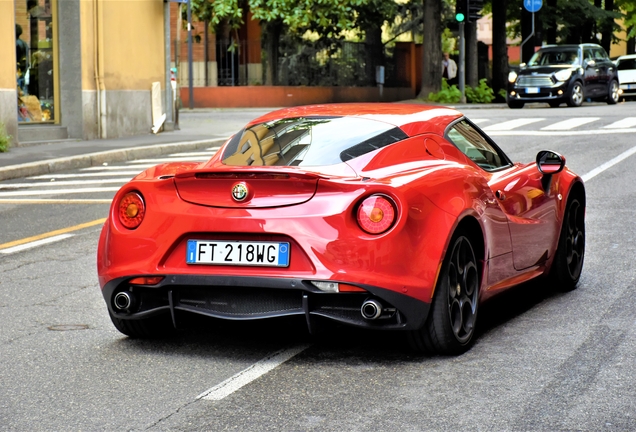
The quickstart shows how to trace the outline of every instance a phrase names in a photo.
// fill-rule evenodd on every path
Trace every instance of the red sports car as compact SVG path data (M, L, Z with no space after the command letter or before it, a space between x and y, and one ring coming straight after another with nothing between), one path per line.
M177 326L184 312L231 320L251 320L294 315L304 316L310 332L314 332L324 319L369 329L406 331L414 348L442 354L459 354L472 344L480 302L506 289L537 277L544 277L563 290L575 289L580 277L585 252L585 191L582 179L565 167L565 157L550 151L540 151L534 163L513 163L493 141L460 112L449 108L404 104L334 104L281 109L254 120L227 141L207 163L165 163L142 172L117 192L100 237L97 259L99 281L112 321L118 330L131 337L152 337Z

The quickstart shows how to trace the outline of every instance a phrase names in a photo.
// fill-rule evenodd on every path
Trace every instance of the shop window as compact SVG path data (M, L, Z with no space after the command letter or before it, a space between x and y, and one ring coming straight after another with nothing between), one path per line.
M20 123L58 123L57 113L57 68L56 19L55 12L56 0L15 0L16 20L16 75L18 94L18 119Z

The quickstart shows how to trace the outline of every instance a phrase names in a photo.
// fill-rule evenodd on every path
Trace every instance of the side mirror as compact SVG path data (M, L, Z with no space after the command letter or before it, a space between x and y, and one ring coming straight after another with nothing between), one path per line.
M521 68L525 68L527 64L524 62L525 63L520 63L519 66Z
M594 67L596 64L595 60L586 60L585 63L587 67Z
M565 166L565 157L557 153L551 151L543 150L538 153L536 159L536 164L538 169L542 174L547 175L557 174L563 170Z

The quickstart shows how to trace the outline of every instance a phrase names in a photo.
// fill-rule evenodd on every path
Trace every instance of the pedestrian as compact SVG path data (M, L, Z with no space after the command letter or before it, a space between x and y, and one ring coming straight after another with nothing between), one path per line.
M25 75L27 71L27 66L28 54L29 48L27 43L20 38L23 32L22 27L17 23L15 27L16 37L16 62L18 87L23 91L25 90Z
M442 77L446 79L449 85L456 84L457 68L456 62L450 58L449 53L445 52L443 53L442 72Z

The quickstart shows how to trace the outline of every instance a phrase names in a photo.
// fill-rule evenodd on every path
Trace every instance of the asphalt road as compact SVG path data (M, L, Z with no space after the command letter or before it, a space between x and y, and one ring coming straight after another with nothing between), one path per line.
M429 430L636 431L636 303L635 234L636 155L625 156L636 144L633 131L610 126L636 118L636 102L616 105L588 104L580 108L471 109L464 112L490 133L514 161L531 161L539 150L550 149L566 155L569 166L587 180L587 253L579 289L567 294L555 293L538 284L528 284L495 298L481 308L477 343L468 353L455 358L415 355L406 348L400 333L371 333L341 327L316 338L308 337L302 319L238 324L192 318L176 337L160 341L139 341L126 338L111 325L96 279L95 254L100 225L78 226L105 217L112 191L40 195L20 194L39 187L11 186L22 183L51 183L51 178L0 181L0 430L173 430L304 431ZM225 390L252 371L264 369L261 361L280 351L297 354L246 385L212 400L202 397L230 378ZM73 236L8 254L6 245L56 230ZM93 173L96 179L127 177L103 173L139 170L142 163L129 163L98 171L78 171L59 174ZM224 121L210 120L209 133L224 133L233 115L224 112ZM573 118L590 120L564 132L553 125ZM505 130L501 124L521 117L537 121ZM210 113L182 114L182 121L196 121ZM593 170L621 155L625 158L597 173ZM53 182L86 180L92 177L56 177ZM63 204L42 199L72 198L76 201ZM68 189L87 187L80 183L63 186ZM116 182L91 187L119 187Z

